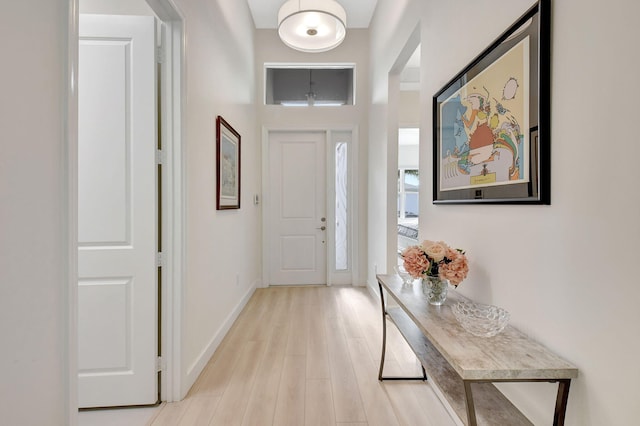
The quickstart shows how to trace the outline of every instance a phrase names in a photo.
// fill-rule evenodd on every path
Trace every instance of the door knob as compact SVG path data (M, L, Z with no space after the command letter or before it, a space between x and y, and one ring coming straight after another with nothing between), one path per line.
M325 226L321 226L321 227L315 229L323 230L322 231L326 230L326 227Z

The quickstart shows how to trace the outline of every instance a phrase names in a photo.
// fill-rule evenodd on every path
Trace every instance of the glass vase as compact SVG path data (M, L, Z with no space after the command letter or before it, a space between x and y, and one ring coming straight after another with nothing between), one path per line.
M448 287L448 280L437 277L431 276L427 276L422 278L422 290L428 302L432 305L438 306L443 304L447 297Z

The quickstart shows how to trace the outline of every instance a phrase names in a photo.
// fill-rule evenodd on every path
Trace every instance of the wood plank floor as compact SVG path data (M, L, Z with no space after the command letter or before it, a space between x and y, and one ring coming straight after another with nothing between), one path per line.
M428 383L404 381L380 383L377 379L382 333L379 302L364 288L344 287L277 287L257 290L184 400L180 402L164 404L149 426L229 425L266 426L395 425L446 426L455 425ZM388 329L388 348L385 369L387 375L420 375L420 366L413 354L392 324Z

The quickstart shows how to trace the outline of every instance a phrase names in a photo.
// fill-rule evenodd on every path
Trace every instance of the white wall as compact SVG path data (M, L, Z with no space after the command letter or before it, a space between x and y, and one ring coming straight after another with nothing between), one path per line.
M355 127L358 133L359 143L358 160L359 164L357 201L360 211L366 210L366 176L368 130L367 125L368 97L368 30L360 29L349 29L343 43L331 51L320 53L305 53L294 50L283 44L279 38L276 30L258 29L255 35L255 50L257 77L256 82L258 90L256 99L260 125L269 130L285 129L350 129ZM356 63L356 68L354 76L356 86L355 105L338 107L315 107L311 108L299 107L284 107L277 105L264 105L264 63L301 63L305 64L324 63ZM366 262L366 217L358 220L360 240L359 249L360 280L354 285L362 285L365 280L364 266Z
M399 95L398 123L400 127L419 127L420 119L420 91L406 91L402 90Z
M572 383L567 414L567 425L628 425L637 423L640 407L637 402L640 313L637 305L640 295L635 264L640 253L640 199L634 170L640 150L632 123L636 122L638 90L633 84L640 64L639 50L621 46L640 36L636 21L640 6L635 0L616 0L609 2L566 0L553 2L552 83L552 206L432 206L432 187L428 173L422 173L421 198L421 238L441 239L466 249L471 260L471 273L459 289L473 299L503 306L512 313L512 323L579 367L580 377ZM421 170L432 162L431 96L517 18L532 4L531 0L470 2L459 0L448 2L412 2L405 13L395 0L380 0L374 25L371 29L374 102L370 134L384 134L384 89L388 70L406 37L406 29L421 19L422 37L422 93ZM505 391L535 424L551 424L556 386L549 384L513 384ZM379 200L384 196L374 194L375 182L384 179L384 158L371 156L370 197ZM370 234L370 264L381 261L384 242ZM372 150L384 149L385 140L372 138ZM370 210L370 222L374 216L381 227L385 221Z
M185 85L186 89L186 104L183 112L185 133L186 207L187 232L186 239L186 276L183 305L183 393L191 386L254 289L260 283L261 269L261 209L252 202L253 195L260 192L260 141L256 123L255 98L254 28L252 18L246 2L231 0L208 1L175 0L175 4L184 16L186 37L185 51L186 65ZM215 119L219 114L241 134L241 208L237 210L216 211L216 154Z
M0 207L0 364L0 418L4 425L68 425L67 409L69 402L67 305L68 301L66 199L65 100L65 79L68 0L25 0L17 2L4 2L0 17L0 49L3 53L3 66L0 71Z

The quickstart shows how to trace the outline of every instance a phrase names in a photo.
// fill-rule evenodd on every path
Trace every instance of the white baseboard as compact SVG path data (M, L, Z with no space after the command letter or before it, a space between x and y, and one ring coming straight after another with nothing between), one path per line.
M215 334L209 343L196 359L196 360L187 370L186 376L182 382L181 400L183 399L191 388L205 367L239 315L257 288L254 283L232 311Z
M373 283L368 280L366 286L371 294L377 299L380 297L378 285L377 281L373 280L375 281Z

